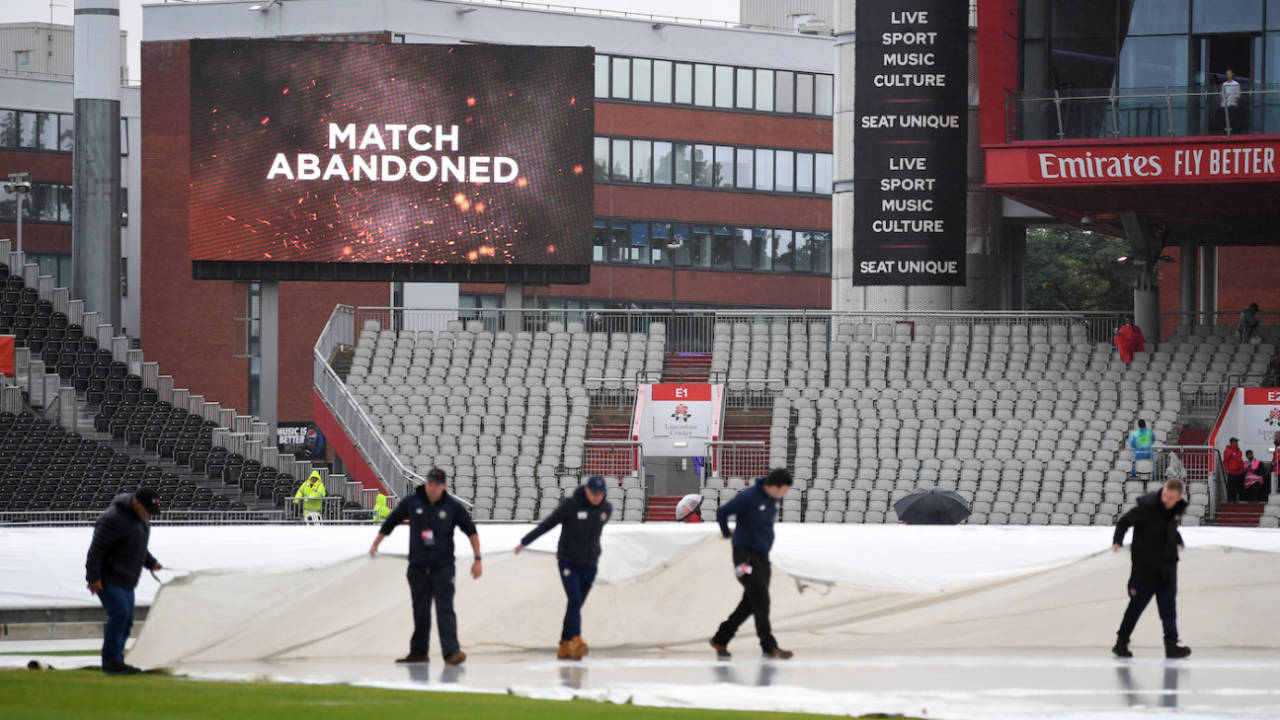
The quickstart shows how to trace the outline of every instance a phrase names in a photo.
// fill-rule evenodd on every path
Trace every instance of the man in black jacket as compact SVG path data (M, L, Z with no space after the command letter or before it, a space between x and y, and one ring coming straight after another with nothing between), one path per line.
M370 556L375 556L380 543L399 525L408 519L410 530L408 568L407 575L412 597L414 628L408 655L396 661L402 663L427 663L431 620L431 603L435 603L442 654L447 665L459 665L467 659L457 640L457 620L453 605L455 573L454 530L460 528L470 541L474 556L470 574L477 580L482 574L481 555L478 534L465 505L446 491L446 473L434 467L427 475L425 483L417 487L413 494L399 500L381 527L369 551Z
M771 576L769 555L774 539L773 526L778 516L778 504L793 483L791 474L786 469L774 469L765 477L757 478L754 485L745 489L728 502L718 508L716 515L723 537L732 539L732 552L735 574L743 589L741 601L719 628L710 642L720 659L731 658L727 645L748 616L754 616L757 633L765 658L790 659L794 653L780 648L771 632L769 587ZM732 516L736 517L736 525L731 536L727 520Z
M138 668L124 663L124 647L133 626L135 589L143 566L154 573L163 566L148 552L149 532L149 519L160 512L160 503L156 490L142 487L135 493L118 495L95 523L93 536L86 560L86 580L89 591L97 596L107 614L102 651L102 672L109 674L131 674L141 672Z
M605 500L607 486L603 476L593 475L569 497L564 499L554 511L521 539L514 551L517 555L529 544L558 524L561 528L556 555L562 583L567 597L567 604L557 658L579 660L587 654L589 649L581 636L581 609L596 577L601 547L600 540L603 528L611 517L612 505Z
M1127 644L1139 618L1154 594L1163 627L1166 658L1183 658L1190 655L1190 648L1179 646L1176 622L1176 604L1178 549L1185 545L1178 530L1179 520L1187 504L1183 498L1183 480L1171 477L1161 490L1139 497L1134 507L1119 519L1113 537L1113 550L1118 552L1129 527L1135 528L1131 551L1132 568L1128 584L1129 603L1117 635L1117 641L1112 650L1117 657L1133 657Z

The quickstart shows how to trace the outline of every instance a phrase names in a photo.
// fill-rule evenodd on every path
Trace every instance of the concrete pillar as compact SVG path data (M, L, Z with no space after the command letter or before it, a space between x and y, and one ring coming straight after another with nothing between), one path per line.
M72 291L75 296L84 300L87 309L99 312L103 321L119 331L121 323L120 302L121 271L120 198L120 77L119 0L76 0L74 11L74 75L73 88L75 135L73 151Z
M1130 246L1129 262L1133 263L1138 271L1134 293L1134 323L1138 326L1149 343L1157 343L1161 340L1160 325L1158 267L1163 246L1162 233L1157 231L1149 219L1132 211L1118 213Z
M1202 324L1211 326L1216 324L1217 300L1218 263L1217 262L1218 250L1217 246L1203 246L1201 250L1200 277L1200 307Z
M260 289L259 390L258 417L267 427L266 445L274 446L276 442L276 431L278 422L279 358L279 286L277 281L261 281Z
M1180 266L1180 299L1179 310L1181 314L1179 320L1179 325L1193 326L1195 322L1197 270L1197 249L1195 239L1186 237L1180 244L1179 262Z
M510 332L517 332L522 329L521 312L524 306L524 283L509 282L505 284L504 301L504 310L516 312L503 312L503 330Z

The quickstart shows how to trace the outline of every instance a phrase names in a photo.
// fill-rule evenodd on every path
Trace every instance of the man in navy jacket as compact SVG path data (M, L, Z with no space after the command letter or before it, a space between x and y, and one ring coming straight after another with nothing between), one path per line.
M149 520L160 512L160 500L153 488L141 488L135 493L118 495L109 507L96 521L93 536L86 560L86 582L91 593L97 595L108 616L104 629L104 640L102 650L102 672L109 674L131 674L141 672L138 668L125 663L123 659L124 648L131 631L134 615L134 593L143 567L154 573L163 566L149 553Z
M588 653L588 647L581 637L581 609L595 579L601 547L600 540L603 528L612 515L612 505L605 500L607 486L603 476L593 475L568 498L564 499L553 513L522 538L515 550L516 555L526 546L558 524L561 528L556 555L562 583L567 597L567 604L557 658L579 660Z
M769 615L769 587L771 572L769 557L774 538L773 526L778 516L778 504L792 485L792 475L786 469L774 469L765 477L758 478L753 486L746 488L731 500L718 508L716 515L723 537L732 539L732 552L735 574L744 589L740 603L720 626L710 642L720 659L729 659L728 643L748 616L754 616L757 634L765 657L788 660L794 653L779 648L771 630ZM728 522L731 516L736 518L736 526L731 535Z
M457 637L457 620L453 605L455 572L453 534L459 528L470 540L474 556L471 572L473 578L478 579L482 571L478 534L464 504L446 492L446 473L434 467L427 475L425 484L416 487L414 493L400 500L382 525L369 551L374 557L381 542L399 525L408 520L410 530L408 576L413 606L414 625L409 654L396 662L407 663L427 662L431 620L431 603L435 602L442 653L447 664L456 665L465 661L466 655L461 651Z

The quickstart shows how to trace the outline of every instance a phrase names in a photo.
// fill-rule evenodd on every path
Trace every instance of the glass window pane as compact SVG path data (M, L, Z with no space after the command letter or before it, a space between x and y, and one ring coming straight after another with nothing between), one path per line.
M669 264L671 236L671 223L654 222L652 226L651 260L652 264L663 265Z
M675 63L675 103L680 104L691 104L693 96L693 68L691 64L685 63Z
M128 118L120 118L120 141L121 155L126 157L129 153L129 145Z
M4 191L3 184L0 184L0 219L12 221L16 218L16 193L12 193Z
M694 226L693 231L690 264L695 267L709 267L711 262L711 254L712 234L710 226Z
M45 150L58 150L58 115L55 113L40 113L38 116L38 148Z
M752 189L754 186L753 167L754 169L754 150L747 148L736 148L736 187L743 189Z
M59 193L59 185L41 183L33 185L32 191L29 195L35 207L35 219L50 222L58 221Z
M1045 38L1045 28L1047 12L1047 6L1051 0L1024 0L1019 19L1022 24L1022 38Z
M734 251L734 237L729 227L721 225L713 227L713 240L711 262L711 267L729 269L733 267Z
M611 179L619 181L630 181L630 140L624 140L614 139L612 142L612 162Z
M757 270L771 270L773 253L772 248L773 241L771 231L767 229L757 228L752 230L752 248L753 268Z
M18 121L16 111L8 109L0 109L0 147L10 147L15 146L17 137L17 125Z
M828 153L819 153L815 155L815 192L819 194L831 195L832 190L832 156Z
M713 184L717 187L733 187L734 162L734 148L730 146L717 146L715 150L715 160Z
M611 232L609 253L610 261L623 263L628 262L628 249L630 244L628 223L624 222L615 221L611 223Z
M33 183L31 191L27 193L22 203L22 216L24 220L37 220L39 217L39 212L38 205L39 195L42 191L43 185Z
M657 184L671 184L674 163L673 158L673 147L671 142L655 141L653 145L654 163L654 171L653 182Z
M1120 52L1119 88L1178 86L1185 85L1188 75L1188 43L1186 37L1176 36L1161 37L1135 37L1126 39Z
M693 185L701 187L711 187L713 183L713 174L712 167L714 148L710 145L699 145L694 146L693 163L694 174Z
M701 106L711 106L713 101L713 88L712 84L713 74L713 66L708 64L698 64L695 66L694 79L694 104Z
M607 255L607 250L609 243L609 231L607 222L602 220L595 220L593 228L593 262L605 262Z
M612 75L611 98L630 99L630 58L613 57L612 60Z
M1164 34L1187 33L1188 13L1188 0L1128 0L1131 7L1128 14L1128 28L1125 35L1131 36L1151 34Z
M769 149L761 149L759 148L755 150L755 164L756 168L755 187L756 190L773 190L773 150Z
M737 71L737 82L736 107L743 109L750 109L754 107L753 98L754 89L753 72L750 68L739 68Z
M649 222L631 222L631 239L629 251L629 262L641 264L650 264L651 259L650 255Z
M632 59L632 100L644 102L650 102L652 98L651 90L652 86L652 60L642 59Z
M777 71L775 75L775 112L790 113L794 112L794 91L795 77L793 72L787 71Z
M1280 0L1267 0L1266 11L1266 19L1267 29L1280 29ZM1148 2L1152 2L1152 0L1145 0Z
M18 146L25 148L37 148L37 114L30 112L19 112L19 137Z
M796 192L808 193L812 193L814 189L813 173L814 169L814 155L811 153L797 152L795 156L796 158Z
M815 77L815 90L814 113L823 116L831 116L833 109L833 77L830 75L819 75Z
M596 137L594 140L594 155L595 181L602 181L608 179L609 162L609 153L610 143L609 138L603 137Z
M755 109L759 111L773 112L774 107L774 74L772 70L758 69L755 73Z
M60 126L58 148L59 150L69 152L73 149L74 141L74 116L71 114L61 114L59 120Z
M653 67L654 78L653 83L653 103L672 103L672 62L659 60L654 62Z
M775 189L780 192L792 192L794 188L794 152L787 150L777 150L775 154Z
M652 181L652 142L645 140L635 140L631 142L632 150L631 181L641 183L648 183Z
M690 226L686 225L674 225L672 232L673 242L672 259L675 265L680 266L688 266L690 263L692 242L691 235Z
M72 222L72 209L73 205L72 198L73 187L70 185L63 185L59 194L59 199L60 205L58 215L59 222ZM122 213L127 213L127 193L123 198ZM126 188L122 188L122 192L126 190Z
M795 262L794 269L798 272L812 272L812 239L813 233L805 231L800 231L795 234Z
M734 97L734 86L733 82L734 68L727 66L715 66L715 106L719 108L732 108Z
M813 233L812 254L813 271L816 273L825 273L829 274L831 271L831 255L830 232L817 232Z
M1193 4L1192 33L1225 32L1255 32L1262 27L1262 0L1199 0Z
M595 57L595 72L594 95L598 98L607 98L609 95L608 91L609 77L609 56L598 54Z
M793 234L791 230L773 230L774 244L773 271L791 272L793 268L794 257Z
M737 228L733 237L733 268L740 269L748 270L752 268L752 231L748 228Z
M674 146L675 162L675 184L682 184L687 185L692 183L692 144L676 143Z
M795 112L803 114L813 114L813 75L804 73L796 73L796 87Z

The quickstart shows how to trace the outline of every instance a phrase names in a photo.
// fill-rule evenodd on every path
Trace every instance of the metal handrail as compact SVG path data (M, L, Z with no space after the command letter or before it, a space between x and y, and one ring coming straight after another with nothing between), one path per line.
M1216 447L1208 445L1170 445L1156 444L1152 446L1153 456L1156 460L1154 473L1156 477L1164 477L1168 454L1173 453L1185 458L1188 452L1209 452L1212 463L1205 477L1192 477L1191 468L1182 460L1188 474L1183 479L1187 482L1205 482L1209 498L1208 507L1208 518L1216 518L1220 498L1225 496L1226 488L1221 452Z

